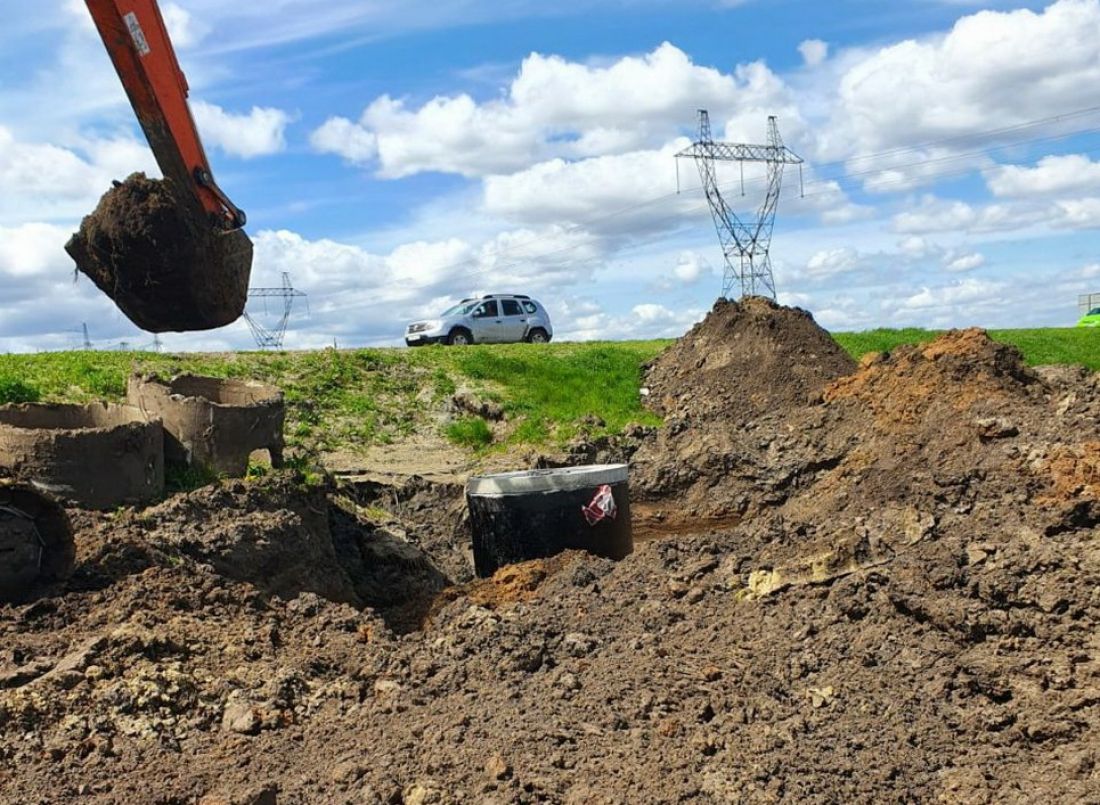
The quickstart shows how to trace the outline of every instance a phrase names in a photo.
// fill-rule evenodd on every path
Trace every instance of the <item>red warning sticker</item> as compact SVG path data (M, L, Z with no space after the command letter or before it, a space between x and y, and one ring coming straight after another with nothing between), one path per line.
M610 485L602 485L598 489L591 502L586 506L582 507L582 511L589 525L593 526L605 519L609 518L613 520L617 517L617 506Z

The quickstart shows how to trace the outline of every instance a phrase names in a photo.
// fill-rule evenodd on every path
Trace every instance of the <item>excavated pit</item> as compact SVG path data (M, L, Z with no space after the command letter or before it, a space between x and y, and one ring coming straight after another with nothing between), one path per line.
M63 595L0 612L0 799L140 801L153 789L166 802L690 802L1092 802L1100 791L1100 377L1088 371L1032 371L1017 352L972 329L853 363L827 349L808 314L749 301L727 306L655 362L648 380L667 421L638 451L649 506L664 510L651 539L618 563L576 552L502 569L491 579L437 589L470 578L460 488L426 484L311 490L284 473L197 490L142 513L88 516L78 530L81 563Z
M89 277L138 327L153 332L207 330L231 324L243 313L247 298L253 251L252 243L242 231L221 232L202 214L195 211L195 200L179 198L170 181L151 179L137 172L108 191L65 246L80 271Z
M130 406L95 403L85 406L32 404L0 406L0 472L35 485L60 499L86 508L109 509L122 505L147 503L162 497L164 490L164 437L160 420Z
M250 456L257 451L266 451L273 466L281 466L284 446L285 403L282 392L273 386L251 381L182 375L167 381L154 376L132 376L128 385L128 402L162 421L164 426L166 460L171 464L201 468L219 474L236 477L246 474Z

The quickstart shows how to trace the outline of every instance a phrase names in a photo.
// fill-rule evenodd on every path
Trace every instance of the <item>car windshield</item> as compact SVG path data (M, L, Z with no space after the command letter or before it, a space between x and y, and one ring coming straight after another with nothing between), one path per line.
M477 303L476 301L474 302L460 303L445 311L441 316L443 318L454 316L465 315L470 312Z

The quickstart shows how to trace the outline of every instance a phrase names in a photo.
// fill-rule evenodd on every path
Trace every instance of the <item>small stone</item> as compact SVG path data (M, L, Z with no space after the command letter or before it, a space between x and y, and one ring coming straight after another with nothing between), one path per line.
M983 441L1017 436L1019 432L1017 427L1002 419L990 417L988 418L982 418L975 421L979 437Z
M399 683L393 680L385 679L379 679L374 684L374 691L377 696L389 696L401 691L402 687Z
M350 760L339 764L333 769L332 778L338 782L348 783L356 781L363 777L366 771L366 767L361 763L355 760Z
M407 787L403 793L402 805L431 805L431 803L436 803L441 802L442 798L441 793L434 783L430 782L419 782Z
M966 548L968 565L976 565L986 560L992 554L996 551L996 547L988 544L972 544Z
M575 691L581 689L581 685L575 674L565 670L558 678L557 682L559 687L568 691Z
M491 780L503 780L509 777L513 770L500 753L496 753L487 760L485 767L485 771Z
M703 600L706 594L704 589L700 587L692 587L687 593L683 599L689 604L696 604Z
M261 720L250 702L238 695L231 694L223 712L222 729L244 735L253 735L258 734L261 724Z
M589 636L581 633L570 633L565 635L562 642L562 646L568 654L574 657L583 657L590 653L596 646L596 641Z
M810 688L807 693L810 697L812 706L816 709L819 709L829 704L832 699L835 695L835 689L831 686L827 686L822 688Z
M87 667L94 656L106 646L107 640L103 637L97 637L86 641L78 648L61 659L53 669L53 673L60 675L68 672L79 671Z

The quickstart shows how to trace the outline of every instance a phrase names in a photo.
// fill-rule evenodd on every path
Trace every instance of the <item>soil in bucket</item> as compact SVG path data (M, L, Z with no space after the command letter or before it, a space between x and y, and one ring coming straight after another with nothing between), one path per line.
M105 193L95 211L87 217L65 247L80 271L89 277L138 327L151 332L208 330L226 325L240 317L246 304L252 257L252 243L243 231L219 231L170 180L155 180L137 172Z

